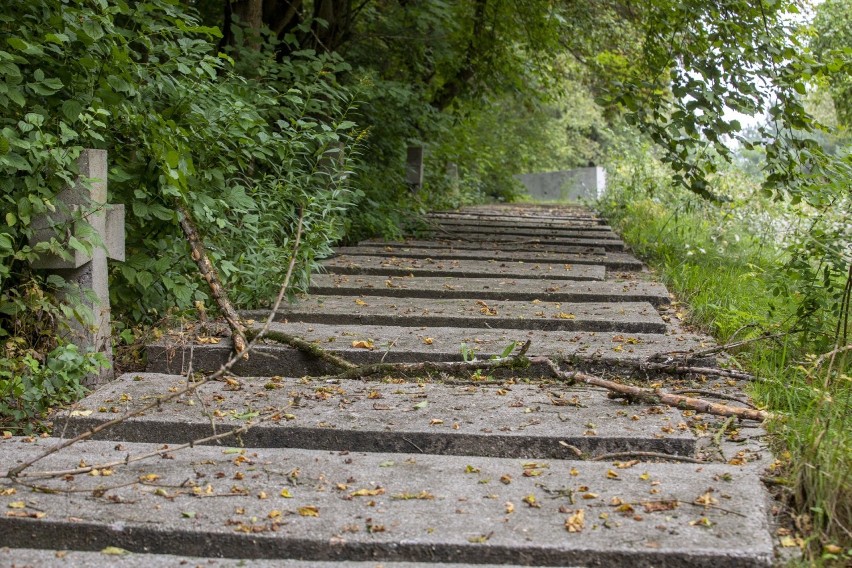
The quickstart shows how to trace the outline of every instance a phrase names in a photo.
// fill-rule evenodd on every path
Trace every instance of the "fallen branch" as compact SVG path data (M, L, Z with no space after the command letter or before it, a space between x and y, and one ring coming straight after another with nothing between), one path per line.
M244 358L248 357L245 329L239 316L228 298L227 293L221 283L218 273L209 258L191 216L185 207L178 203L176 207L179 214L180 225L189 244L192 258L195 262L201 274L209 286L214 299L230 328L235 352Z
M76 443L91 438L100 432L158 407L163 403L193 392L202 386L221 377L230 371L237 362L244 356L240 353L236 353L214 373L177 391L158 397L150 403L112 420L102 423L79 435L59 443L34 457L0 474L0 478L16 479L24 471L39 461ZM304 210L301 210L294 242L294 250L284 280L272 309L264 325L256 338L247 345L244 353L248 354L254 349L258 340L271 324L286 294L298 254L303 224Z
M704 389L698 389L686 388L672 391L672 394L684 394L689 393L696 394L718 398L724 400L729 400L743 404L752 408L756 408L751 402L735 396Z
M570 372L562 371L551 359L544 357L531 357L530 362L546 365L559 378L569 383L580 382L586 384L603 388L631 400L640 401L652 404L662 404L682 409L689 409L699 412L721 416L735 416L741 419L753 420L762 422L770 417L769 413L763 411L717 404L704 400L665 392L658 389L650 389L619 383L584 373L575 371Z
M246 336L250 339L263 339L270 340L293 347L331 364L340 369L346 370L358 368L356 365L321 348L313 343L293 335L276 330L272 331L267 330L262 333L253 329L246 330Z
M504 358L493 359L478 361L442 362L396 363L382 363L370 364L351 368L329 378L337 380L349 380L365 378L379 374L390 374L394 373L407 374L421 374L433 372L445 372L449 373L482 370L493 370L501 368L517 368L521 366L527 366L529 360L525 357L532 341L527 340L517 354ZM311 344L312 348L322 349L315 345Z
M738 380L751 381L760 381L760 379L751 374L729 369L725 369L710 367L699 367L680 365L676 363L660 363L643 361L635 363L638 368L642 370L648 370L661 371L676 374L700 374L712 376L726 377Z
M645 458L662 459L681 462L703 464L709 462L686 456L672 455L659 452L641 451L626 451L620 452L610 453L590 458L588 461L607 461L633 457L636 458Z

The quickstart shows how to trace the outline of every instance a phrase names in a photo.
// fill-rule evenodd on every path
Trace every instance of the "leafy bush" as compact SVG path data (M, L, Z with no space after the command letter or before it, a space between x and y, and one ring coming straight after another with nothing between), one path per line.
M48 242L30 245L35 217L56 212L56 195L76 179L77 158L84 147L109 150L110 201L127 204L127 262L112 266L111 292L114 314L137 321L152 321L172 308L186 309L209 296L193 265L178 224L178 208L187 208L201 230L210 254L238 305L250 307L268 303L293 250L292 238L300 215L305 229L293 284L305 288L309 272L343 230L340 218L355 196L348 186L347 160L330 159L340 142L349 142L351 96L334 79L346 66L337 56L303 52L279 63L271 50L235 52L240 66L252 65L252 75L239 75L233 59L217 52L218 29L201 26L193 12L175 0L147 0L136 2L33 0L0 17L0 170L4 174L0 194L5 213L0 224L0 335L7 343L1 364L6 373L25 372L20 381L5 384L0 415L26 404L26 416L79 393L75 377L84 375L96 360L59 340L47 345L39 341L45 330L58 314L87 318L72 290L60 278L47 281L27 263L45 252L67 257L71 248L86 250L102 245L85 220L85 207ZM47 299L36 307L22 297ZM51 353L39 361L34 352Z

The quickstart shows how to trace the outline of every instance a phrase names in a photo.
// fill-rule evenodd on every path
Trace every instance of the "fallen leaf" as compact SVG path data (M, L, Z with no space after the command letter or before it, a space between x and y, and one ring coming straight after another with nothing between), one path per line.
M374 489L360 489L350 493L351 498L352 497L375 496L380 495L385 493L385 488L378 487Z
M471 474L474 473L479 473L480 469L476 467L471 465L467 465L465 469L465 473Z
M612 479L617 479L619 478L619 474L613 470L609 469L606 474L607 478Z
M522 499L529 507L534 508L540 508L541 506L537 501L536 497L532 494L529 494Z
M565 527L568 532L573 533L581 532L584 528L585 524L585 512L583 509L579 509L567 518L565 522Z
M429 423L431 425L437 425L444 424L444 420L440 419L431 419Z
M419 493L404 493L396 494L392 495L392 499L399 500L432 500L436 497L434 495L427 491L424 490Z
M357 340L352 342L352 348L374 349L374 344L372 340Z
M70 416L73 417L81 416L83 417L91 415L93 412L93 410L74 410L70 412Z
M575 314L562 312L561 311L557 313L556 313L554 317L558 319L562 319L571 320L576 319L576 318Z
M423 339L422 342L427 345L432 345L434 341L434 339L430 337L427 337Z
M354 301L355 304L359 306L365 306L369 305L364 301L360 299L356 298Z
M695 499L694 503L698 505L702 505L706 507L713 505L718 503L718 500L711 496L711 492L708 492Z
M582 499L595 499L599 497L599 495L595 493L589 492L582 494Z
M182 517L186 518L193 519L197 516L195 511L185 511L183 512L182 513Z
M311 505L301 507L297 509L299 515L306 517L319 517L319 511L318 507Z
M505 505L505 510L506 514L510 514L514 512L515 511L515 507L513 503L511 502L506 502Z
M428 401L424 400L414 405L413 408L419 410L426 408L428 405Z
M126 550L118 547L110 546L101 550L101 553L107 555L125 555L131 553Z
M572 476L577 476L579 475L579 471L574 467L573 467L569 470L569 474Z
M713 522L706 517L702 517L700 518L689 522L689 526L696 526L709 527L713 526Z
M17 490L14 488L8 488L0 490L0 496L6 496L13 495L17 493Z
M615 462L614 464L616 468L621 469L625 469L630 468L639 463L639 460L629 460L631 461L623 462Z
M662 501L643 502L642 504L646 513L650 513L655 512L672 510L678 507L678 500L664 500Z
M7 504L7 507L13 509L22 509L26 507L26 505L24 501L14 501L16 502L11 502Z
M268 515L267 516L268 518L273 519L281 517L282 514L280 510L275 509L275 510L270 511Z

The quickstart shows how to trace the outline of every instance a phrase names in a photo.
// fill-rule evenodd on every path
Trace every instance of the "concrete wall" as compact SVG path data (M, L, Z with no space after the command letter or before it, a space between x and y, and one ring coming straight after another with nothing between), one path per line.
M604 194L606 183L606 171L600 167L587 167L566 171L559 171L529 174L522 174L514 176L521 181L526 188L527 193L534 199L544 201L569 200L596 200Z

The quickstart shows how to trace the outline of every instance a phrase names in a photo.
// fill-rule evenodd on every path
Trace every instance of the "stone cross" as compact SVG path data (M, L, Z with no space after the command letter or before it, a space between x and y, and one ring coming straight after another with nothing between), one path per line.
M457 196L459 188L459 182L460 182L458 165L453 162L448 162L446 165L446 174L452 194Z
M55 255L43 254L33 263L33 267L60 276L68 283L79 288L81 301L92 313L92 321L82 322L74 320L68 322L71 334L70 340L84 352L92 350L103 354L112 366L111 329L107 258L123 261L125 257L124 206L107 204L107 151L88 149L82 152L78 160L79 176L74 186L66 189L59 194L55 201L57 212L48 217L42 216L33 220L34 233L30 244L47 241L55 237L62 243L64 235L57 235L57 228L66 224L78 210L86 212L84 219L100 237L104 245L95 247L90 255L72 248L68 251L73 258L67 260ZM114 375L112 369L105 369L95 376L88 377L85 383L89 386L97 385L112 379Z
M423 184L424 168L423 164L424 160L424 148L421 146L411 146L407 148L406 173L406 182L412 190L417 190L421 188Z

